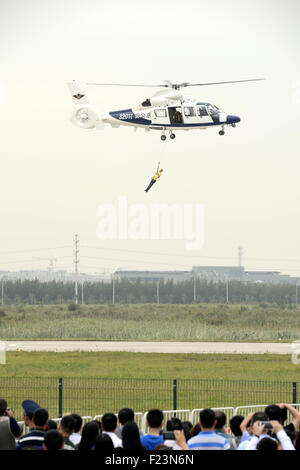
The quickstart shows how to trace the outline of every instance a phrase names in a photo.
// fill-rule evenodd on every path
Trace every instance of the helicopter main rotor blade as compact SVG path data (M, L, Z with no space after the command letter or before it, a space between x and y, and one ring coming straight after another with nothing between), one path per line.
M181 87L198 86L216 85L221 84L237 83L242 82L246 82L255 81L266 80L263 78L257 78L255 79L238 80L230 81L217 82L199 83L182 83L177 86Z
M225 84L245 82L257 81L266 80L263 78L257 78L253 79L238 80L228 81L217 82L197 83L184 82L180 83L173 83L170 81L166 81L162 84L136 84L114 83L109 83L89 82L85 85L103 86L136 87L146 87L165 88L169 88L177 90L181 88L195 86L201 86L214 85Z
M86 83L86 85L90 85L113 86L121 86L140 87L154 87L158 88L163 87L168 87L168 85L166 84L160 84L156 85L150 84L152 85L144 84L133 84L115 83Z

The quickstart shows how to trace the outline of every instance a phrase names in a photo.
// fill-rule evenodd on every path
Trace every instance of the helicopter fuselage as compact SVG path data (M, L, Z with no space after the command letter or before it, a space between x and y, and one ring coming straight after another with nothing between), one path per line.
M209 127L230 125L234 127L236 123L240 121L240 117L233 115L228 115L213 104L205 102L187 101L174 103L163 106L145 106L141 105L136 108L131 108L110 112L106 117L105 121L113 125L125 125L129 126L142 127L147 130L154 129L162 131L167 130L171 131L176 129L177 130L204 129Z

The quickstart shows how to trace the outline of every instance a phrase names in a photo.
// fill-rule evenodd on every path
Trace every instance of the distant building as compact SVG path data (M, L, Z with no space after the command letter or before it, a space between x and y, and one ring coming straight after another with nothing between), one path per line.
M200 277L209 281L213 281L217 282L227 280L241 280L244 275L244 267L236 266L194 266L192 269L192 276Z
M114 273L114 277L118 279L126 279L134 282L135 281L140 280L144 282L149 281L165 281L172 280L175 282L181 282L187 280L196 278L210 282L215 282L236 281L258 283L260 282L278 284L283 283L291 283L296 284L297 278L287 275L280 274L280 271L245 271L244 267L240 266L194 266L191 271L135 271L119 270Z
M114 273L114 277L118 279L127 279L131 281L135 281L140 280L144 282L149 281L149 282L165 280L172 280L175 282L181 282L187 280L191 278L191 271L127 271L119 270Z

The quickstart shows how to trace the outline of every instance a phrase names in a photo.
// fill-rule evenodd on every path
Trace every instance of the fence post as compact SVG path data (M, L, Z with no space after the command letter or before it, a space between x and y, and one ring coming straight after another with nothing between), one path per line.
M175 378L173 381L173 410L177 410L177 381Z
M59 418L63 417L62 416L62 405L63 389L63 379L61 376L59 379Z
M291 403L296 404L297 402L297 382L293 382L293 402Z

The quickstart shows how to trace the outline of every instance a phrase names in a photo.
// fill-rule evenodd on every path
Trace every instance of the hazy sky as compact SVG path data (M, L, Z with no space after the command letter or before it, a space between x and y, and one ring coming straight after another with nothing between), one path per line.
M6 90L6 104L0 104L1 205L0 268L12 270L47 267L50 255L58 258L56 268L72 269L72 238L77 232L81 241L81 271L94 272L119 268L158 269L190 269L192 265L237 265L237 245L244 246L244 264L247 269L272 269L300 276L300 252L299 181L300 171L299 138L300 101L299 28L300 4L298 0L217 0L210 2L199 0L173 1L69 0L0 0L0 81ZM140 83L156 83L164 80L201 82L245 79L263 76L267 81L232 85L191 88L188 92L202 101L211 101L228 113L240 115L241 121L235 129L229 128L221 138L215 128L204 131L177 132L175 141L160 142L160 132L107 127L104 131L84 131L73 126L68 119L73 105L66 86L68 80ZM178 203L203 204L205 209L205 244L199 252L186 251L184 241L100 241L96 235L96 207L105 202L116 203L123 194L131 204ZM100 112L132 107L151 96L157 90L144 88L88 87L87 93ZM159 182L146 194L144 190L159 160L165 171Z

